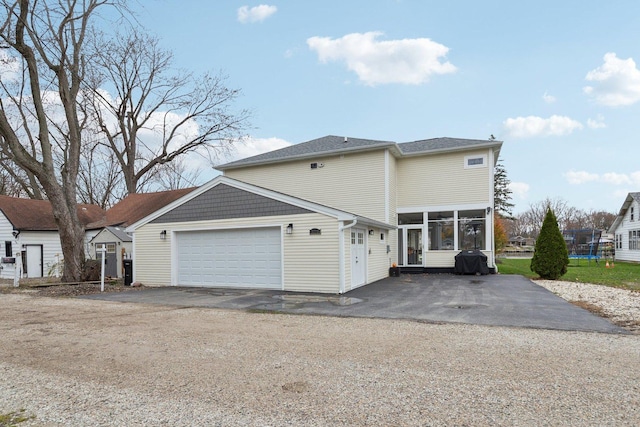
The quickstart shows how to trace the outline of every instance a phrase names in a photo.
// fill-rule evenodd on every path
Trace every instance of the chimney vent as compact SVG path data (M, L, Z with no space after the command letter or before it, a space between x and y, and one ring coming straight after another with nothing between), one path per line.
M348 143L348 137L344 137L344 143Z

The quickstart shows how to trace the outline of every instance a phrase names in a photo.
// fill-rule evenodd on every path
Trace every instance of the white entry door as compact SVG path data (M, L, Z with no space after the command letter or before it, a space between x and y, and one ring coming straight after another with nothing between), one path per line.
M281 231L280 227L262 228L176 232L176 238L178 285L185 286L282 289L282 264Z
M361 286L365 284L366 270L365 234L367 233L362 229L353 228L351 231L351 289Z
M26 269L27 277L30 278L43 277L43 264L42 255L43 249L42 245L26 245Z

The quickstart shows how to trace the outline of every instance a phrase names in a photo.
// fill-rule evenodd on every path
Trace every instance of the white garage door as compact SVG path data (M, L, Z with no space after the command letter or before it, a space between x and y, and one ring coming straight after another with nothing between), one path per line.
M178 261L178 285L187 286L226 287L249 288L282 289L281 270L281 228L263 228L184 232L176 233L176 245Z

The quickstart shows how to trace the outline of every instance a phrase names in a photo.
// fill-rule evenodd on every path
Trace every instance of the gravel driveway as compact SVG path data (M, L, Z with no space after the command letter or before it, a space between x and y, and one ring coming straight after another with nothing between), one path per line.
M0 414L23 409L35 418L19 426L111 426L350 425L358 426L493 425L561 425L634 426L640 424L640 336L446 324L431 324L412 321L271 314L200 308L181 308L85 300L35 297L22 294L0 294Z

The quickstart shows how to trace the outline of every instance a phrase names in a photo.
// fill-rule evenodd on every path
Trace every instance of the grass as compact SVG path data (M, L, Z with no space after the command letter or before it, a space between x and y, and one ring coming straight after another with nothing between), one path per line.
M13 427L20 423L36 418L33 416L27 416L25 408L20 410L12 412L5 414L0 414L0 427Z
M597 263L594 261L571 259L569 264L568 271L560 280L567 281L597 284L620 288L636 290L640 290L640 264L631 263L615 262L615 267L606 268L606 261L601 260ZM535 279L540 277L530 270L530 259L508 258L497 259L499 273L504 274L516 274Z

